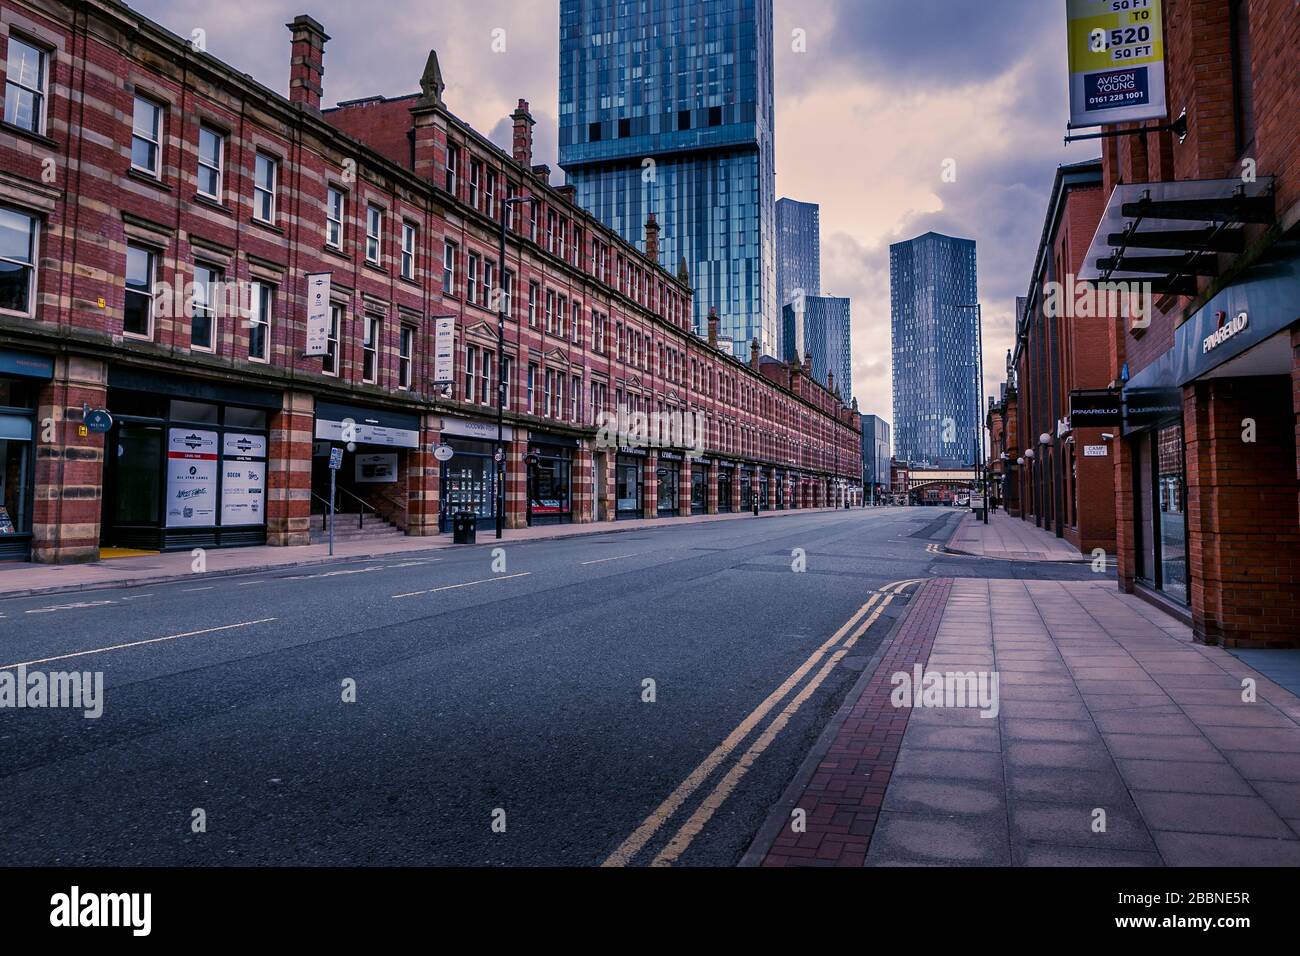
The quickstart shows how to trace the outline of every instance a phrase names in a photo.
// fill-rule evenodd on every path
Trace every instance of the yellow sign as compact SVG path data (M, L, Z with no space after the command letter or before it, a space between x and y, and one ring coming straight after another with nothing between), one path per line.
M1165 118L1167 113L1161 0L1067 0L1070 85L1070 128L1078 128Z

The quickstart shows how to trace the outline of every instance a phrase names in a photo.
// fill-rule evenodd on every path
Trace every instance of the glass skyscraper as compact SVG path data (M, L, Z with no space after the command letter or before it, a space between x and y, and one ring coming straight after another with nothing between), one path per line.
M684 257L695 291L695 330L703 335L711 306L720 316L719 340L731 340L734 355L748 360L750 340L757 337L764 354L775 354L777 346L773 100L772 0L560 0L560 164L577 192L577 203L644 250L644 225L652 211L660 225L661 264L674 271Z
M863 413L860 417L861 424L863 468L863 483L873 498L881 493L889 491L891 449L890 424L878 416Z
M971 466L975 460L978 437L978 310L972 307L977 301L976 241L930 233L890 246L894 450L896 457L911 463L950 467Z
M782 339L786 353L782 357L786 362L802 361L804 356L811 356L813 374L818 382L825 384L828 380L828 372L834 372L834 386L845 406L852 402L851 300L847 298L807 295L782 307L783 326Z
M805 295L820 295L821 276L820 263L820 205L783 198L776 202L777 246L777 303L782 307L791 302L800 290ZM784 341L779 344L778 355L785 356Z

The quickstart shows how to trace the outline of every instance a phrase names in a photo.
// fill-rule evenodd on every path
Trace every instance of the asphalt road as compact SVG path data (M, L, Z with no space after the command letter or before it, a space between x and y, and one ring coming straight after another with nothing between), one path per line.
M877 509L688 525L506 546L502 559L484 546L276 572L0 602L0 668L29 662L28 671L103 671L104 711L98 720L64 709L0 709L0 864L17 865L597 865L614 857L631 864L728 865L735 863L908 599L876 593L889 583L937 576L1087 578L1087 566L1023 564L935 555L926 546L947 540L958 512L933 509ZM720 786L758 734L728 750L728 737L872 599L876 605L853 625L874 621L849 654L823 674L823 657L801 679L823 678L732 787ZM793 572L797 548L806 556L806 572ZM206 832L192 832L197 809L204 813ZM355 703L343 700L348 681L355 681ZM784 698L759 726L787 707Z

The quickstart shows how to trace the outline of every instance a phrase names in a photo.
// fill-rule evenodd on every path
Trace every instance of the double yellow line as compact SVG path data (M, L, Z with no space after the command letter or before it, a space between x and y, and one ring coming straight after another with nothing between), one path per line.
M755 762L846 654L879 618L895 597L904 589L924 579L909 579L888 584L871 595L870 599L734 729L601 865L607 867L626 866L761 722L823 658L827 658L816 674L786 705L735 763L651 862L651 866L670 866L677 861L736 787Z

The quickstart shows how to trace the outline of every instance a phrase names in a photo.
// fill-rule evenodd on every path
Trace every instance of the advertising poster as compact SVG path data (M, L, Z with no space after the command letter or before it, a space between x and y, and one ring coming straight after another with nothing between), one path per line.
M218 434L212 431L172 428L168 434L166 526L170 528L187 527L209 527L217 525Z
M328 351L328 337L330 318L331 273L307 274L307 337L305 355L312 356L326 355Z
M1070 128L1082 128L1167 117L1161 0L1067 0L1070 88Z
M393 453L378 453L376 454L357 454L355 461L355 480L359 483L395 483L398 478L398 455Z
M434 386L451 386L454 382L455 321L455 317L438 317L435 326L435 343Z
M227 527L260 525L265 523L266 457L266 436L226 432L223 443L221 525Z

